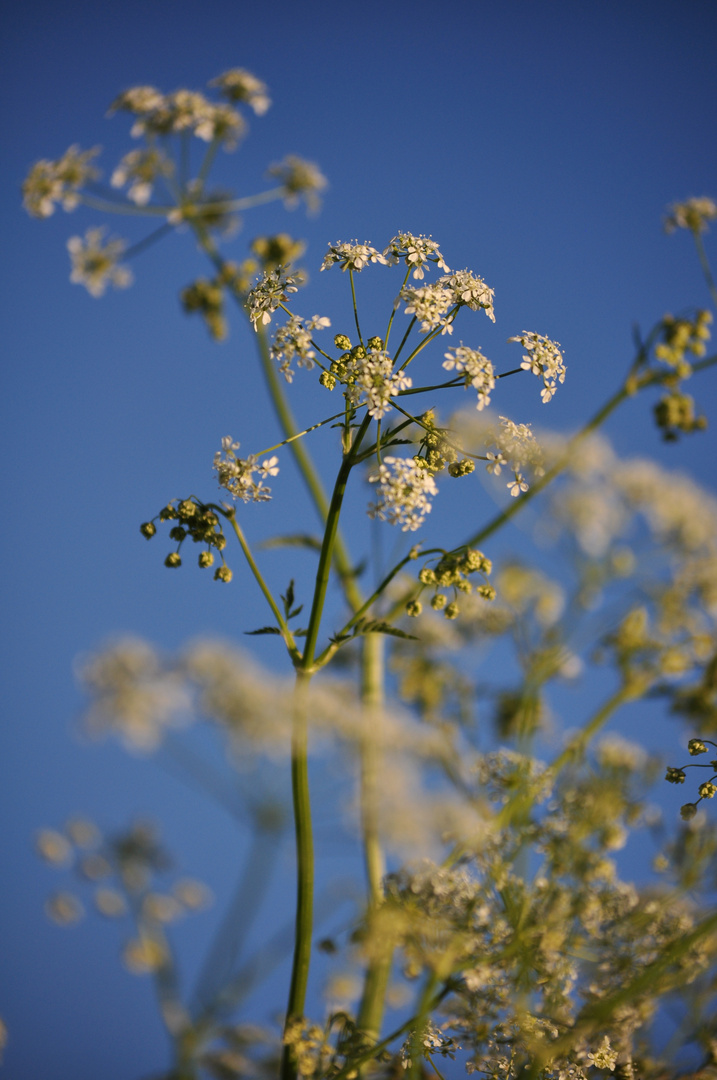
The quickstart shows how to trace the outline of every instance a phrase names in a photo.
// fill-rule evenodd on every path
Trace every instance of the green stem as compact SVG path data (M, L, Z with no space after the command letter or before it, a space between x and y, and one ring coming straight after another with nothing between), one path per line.
M363 345L363 340L360 327L357 307L353 269L350 268L349 271L353 305L354 317L357 331L361 345Z
M296 685L292 733L291 770L297 865L297 891L295 932L293 962L285 1029L303 1016L310 963L313 922L314 857L308 772L308 733L306 697L311 676L306 670L298 669ZM296 1080L297 1074L295 1057L289 1046L285 1044L282 1057L281 1080Z
M384 348L388 350L388 342L393 321L397 310L398 310L401 292L405 286L411 271L410 265L407 270L398 296L392 310L387 327L384 342ZM415 322L415 316L413 320Z
M246 560L252 572L276 619L282 634L286 647L295 663L299 662L301 658L290 629L253 557L242 530L236 518L236 512L226 513L226 515L237 537Z
M715 282L700 233L695 228L692 232L702 270L714 305L717 309L717 286Z

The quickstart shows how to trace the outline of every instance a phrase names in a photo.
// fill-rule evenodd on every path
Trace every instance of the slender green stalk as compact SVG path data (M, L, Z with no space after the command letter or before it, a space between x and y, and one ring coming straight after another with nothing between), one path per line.
M360 327L357 307L354 277L353 271L350 267L349 272L352 296L354 317L357 331L361 345L363 345L363 340Z
M702 270L715 307L717 308L717 286L715 282L700 233L697 229L693 229L692 232Z
M384 348L388 350L388 344L390 333L395 315L398 308L400 295L408 280L411 270L410 266L409 266L404 277L399 293L390 315L384 340ZM415 320L415 315L410 325L408 333Z
M313 923L314 855L308 772L308 722L306 697L311 674L298 668L297 675L292 732L291 765L292 787L297 863L297 891L294 951L285 1029L303 1016L311 955ZM281 1080L295 1080L297 1073L294 1056L289 1046L285 1044L282 1057Z

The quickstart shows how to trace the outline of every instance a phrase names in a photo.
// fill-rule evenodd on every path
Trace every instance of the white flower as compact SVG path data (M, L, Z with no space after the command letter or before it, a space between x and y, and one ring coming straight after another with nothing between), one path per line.
M600 1044L596 1050L587 1054L585 1060L588 1065L598 1068L605 1068L613 1072L614 1070L618 1055L616 1051L611 1047L609 1038L605 1035Z
M484 407L490 403L490 392L495 388L495 377L493 364L480 351L461 346L452 348L446 353L443 368L450 371L454 370L465 375L465 386L472 385L478 393L477 410L482 411Z
M285 191L284 199L286 207L293 208L302 198L306 202L307 208L311 211L317 211L320 205L319 193L328 187L328 182L318 166L295 155L288 155L284 160L271 166L268 170L268 175L279 180Z
M161 175L168 175L171 170L171 164L161 151L151 148L144 150L134 150L124 156L111 176L111 187L120 188L129 183L127 194L128 198L137 205L144 206L149 202L156 179Z
M369 477L369 482L377 484L377 503L369 505L369 516L379 518L393 524L401 524L403 531L415 531L423 522L426 516L431 510L430 498L438 493L433 476L410 459L401 459L389 456L384 458L377 473Z
M369 414L376 419L381 419L391 408L390 397L412 386L412 380L401 371L393 371L393 362L388 353L382 350L370 349L365 355L352 358L345 363L342 379L347 385L346 397L353 406L363 401L367 404Z
M271 489L262 483L263 479L277 475L279 471L278 460L276 456L266 459L260 463L254 454L245 459L238 458L234 452L239 448L239 443L233 442L231 436L221 438L222 450L215 454L213 468L217 471L219 485L229 491L232 496L245 502L266 501L271 498ZM254 479L254 473L258 473L259 479Z
M256 331L259 320L264 325L270 323L272 314L282 302L288 299L288 294L297 291L298 276L287 275L285 267L279 267L265 271L260 279L247 296L246 305L249 311L249 317Z
M692 197L683 203L676 203L671 206L669 215L665 220L665 231L672 232L678 228L686 228L699 233L707 231L708 222L717 220L717 204L711 197Z
M388 265L388 260L377 250L366 243L362 244L341 242L334 245L329 245L329 250L323 261L321 268L322 271L336 263L340 264L342 271L347 269L359 271L369 264L375 262Z
M65 211L74 210L79 202L79 192L88 180L96 179L100 174L90 161L99 153L99 147L83 152L74 144L56 161L41 160L34 165L23 184L23 205L30 215L42 218L50 217L54 212L56 203L60 203Z
M450 290L453 298L453 303L467 306L472 310L484 310L491 321L495 322L493 303L494 290L490 289L482 279L468 270L462 270L441 278L437 281L441 286Z
M247 70L240 68L235 68L225 72L210 82L209 85L218 87L223 95L232 103L243 102L249 105L256 115L262 115L267 112L271 104L266 84Z
M116 288L124 288L130 285L133 279L130 269L119 265L118 261L125 250L125 243L120 239L104 241L105 228L101 227L87 230L84 240L78 236L71 237L66 244L71 258L72 270L70 278L71 282L85 285L92 297L99 297L103 295L109 283Z
M455 303L452 293L438 282L417 288L403 287L399 297L407 302L404 313L413 315L421 321L421 333L428 333L440 326L442 335L446 333L452 334L452 321L446 317Z
M279 362L279 368L287 382L291 383L294 373L290 365L293 358L297 357L298 366L310 369L314 367L315 353L312 348L311 330L322 329L330 325L330 320L326 317L315 316L309 320L304 320L300 317L292 314L285 325L277 329L271 349L272 357Z
M523 331L522 335L510 337L507 341L520 343L526 351L522 359L521 368L528 370L535 375L541 376L543 380L543 388L541 396L543 403L549 402L555 393L557 382L564 383L566 370L560 349L559 344L539 334L532 332Z
M520 472L516 472L515 477L513 481L509 481L507 485L510 490L511 496L516 497L522 492L528 491L529 486Z
M423 279L424 275L423 266L428 262L433 262L441 269L450 272L449 268L444 261L437 244L430 237L422 236L415 236L409 233L399 233L391 241L382 254L387 257L390 264L397 264L399 260L404 259L408 267L413 268L413 279Z

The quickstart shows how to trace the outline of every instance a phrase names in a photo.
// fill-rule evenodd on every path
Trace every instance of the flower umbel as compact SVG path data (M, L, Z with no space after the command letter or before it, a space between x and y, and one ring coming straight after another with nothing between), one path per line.
M279 362L279 368L288 383L292 383L294 372L289 365L296 356L298 365L309 370L313 368L316 355L311 346L312 342L311 331L330 327L330 320L326 317L315 316L308 320L292 314L285 325L277 329L271 349L272 357Z
M316 164L305 160L295 155L288 155L284 160L271 166L268 170L268 175L279 180L285 191L284 200L287 207L294 208L302 198L305 202L308 210L314 212L319 209L321 202L319 194L328 187L328 181Z
M423 236L415 236L410 233L399 233L391 241L383 253L390 264L397 264L400 260L404 260L409 268L413 269L413 278L419 280L424 278L424 272L423 267L429 262L434 262L440 269L450 272L450 268L446 264L438 248L438 244L429 237Z
M104 240L105 227L88 229L83 240L80 236L71 237L67 243L72 265L71 282L84 285L93 297L101 297L109 284L117 288L126 288L132 283L133 277L131 271L126 267L119 265L119 261L126 248L124 241L117 239Z
M532 332L523 331L522 335L510 337L507 341L520 343L526 352L522 359L521 368L528 370L535 375L541 376L543 380L543 389L540 396L544 404L549 402L555 394L558 382L564 383L566 369L558 343L550 340L542 335Z
M266 271L247 295L246 304L249 313L249 317L256 331L258 321L264 326L271 322L271 316L283 302L287 300L289 294L297 291L299 279L298 275L289 275L283 265Z
M383 460L377 473L369 477L369 482L377 484L377 502L369 506L369 516L379 518L392 524L400 524L403 531L414 531L420 527L431 508L430 498L438 493L433 476L426 470L421 468L412 460L387 456Z
M32 168L23 184L23 203L30 216L45 218L53 214L57 202L67 211L74 210L79 202L79 192L88 180L96 179L99 175L98 170L91 164L92 160L99 152L99 148L83 151L74 144L56 161L40 160Z
M266 501L271 498L271 489L262 483L265 478L276 476L279 471L277 456L266 459L260 463L257 456L251 455L246 459L238 458L234 452L239 447L239 443L233 442L230 436L222 438L222 451L216 451L213 467L217 472L220 486L225 488L235 498L240 498L243 502ZM258 479L254 479L254 474L258 474Z
M268 87L264 82L243 68L235 68L227 71L209 82L209 86L218 87L223 96L232 104L240 102L246 103L253 110L256 115L264 115L271 105L271 100L268 95Z
M347 269L359 271L369 264L375 262L388 266L388 259L377 250L366 243L362 244L343 242L338 242L333 245L329 245L329 250L324 259L321 267L322 271L336 263L341 266L342 272Z
M665 229L669 234L679 228L684 228L696 233L701 233L707 231L709 222L717 220L717 203L711 198L704 196L691 198L682 203L673 203L669 209L669 213L665 220Z
M493 364L478 350L474 350L462 345L451 349L446 354L442 367L449 371L455 371L464 375L466 386L471 385L477 390L478 396L476 407L480 411L486 406L490 404L490 392L495 388L495 377Z

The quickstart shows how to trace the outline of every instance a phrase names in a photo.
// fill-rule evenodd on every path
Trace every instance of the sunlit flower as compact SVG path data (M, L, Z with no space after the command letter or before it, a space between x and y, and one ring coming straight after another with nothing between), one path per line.
M220 486L229 491L234 498L240 498L243 502L266 501L271 498L271 490L262 482L265 478L279 475L278 457L273 456L260 462L254 454L245 459L238 458L234 451L239 448L239 443L233 442L230 436L222 438L222 450L215 454L213 468L217 473ZM258 479L253 475L258 473Z
M313 368L316 355L312 347L311 331L330 327L330 320L326 317L315 316L307 321L293 313L285 325L277 329L271 348L271 352L287 382L291 383L294 373L290 365L295 357L299 366L309 370Z
M247 103L256 115L262 115L266 113L272 103L268 95L268 87L264 82L243 68L235 68L227 71L210 81L209 85L218 87L221 93L232 103Z
M328 188L328 181L316 164L294 155L288 155L284 160L271 166L268 170L268 175L278 180L285 190L284 201L288 208L295 207L302 198L310 211L317 211L321 203L319 193Z
M162 175L168 175L171 171L171 164L162 152L154 148L131 151L124 156L114 171L110 181L113 188L120 188L129 183L127 197L138 206L145 206L150 200L156 179Z
M558 382L564 383L566 370L560 349L559 344L539 334L532 332L523 331L522 335L510 337L507 341L520 343L526 352L522 359L521 368L531 371L531 373L542 377L543 385L541 396L543 403L549 402L555 394Z
M246 304L250 319L256 331L258 321L264 326L271 322L271 316L283 302L287 301L289 294L297 291L300 278L296 275L289 275L283 265L266 271L247 295Z
M420 321L420 328L422 333L428 333L441 326L441 334L453 334L452 319L447 317L449 313L456 303L455 299L451 291L443 286L440 281L421 287L404 287L400 294L401 299L406 301L405 313L413 316Z
M403 531L414 531L418 529L431 509L430 499L438 493L433 476L427 471L421 468L411 459L403 459L387 456L383 460L377 473L369 477L369 482L377 484L377 502L369 506L369 516L379 518L392 524L400 524Z
M669 209L669 213L665 220L665 228L666 232L672 232L679 228L685 228L699 234L708 230L708 223L717 219L717 203L707 196L690 198L683 203L673 203Z
M393 362L387 351L380 349L358 349L342 366L342 379L347 385L346 396L352 405L357 405L362 402L368 405L369 414L376 419L381 419L391 408L391 397L412 386L412 381L402 370L393 371Z
M106 229L102 227L87 229L84 240L80 236L71 237L66 244L71 257L72 271L70 277L71 282L84 285L93 297L101 297L109 284L117 288L126 288L132 283L133 277L131 271L126 267L119 265L119 261L126 248L125 242L118 239L104 241Z
M347 269L359 271L370 263L379 263L387 265L388 261L378 250L365 243L363 244L343 242L329 246L329 250L322 263L321 270L328 268L334 264L339 263L343 272Z
M478 398L476 407L480 411L486 406L490 404L490 392L495 388L495 376L493 364L479 351L461 345L450 349L445 355L445 359L442 365L444 369L464 374L466 386L471 385L477 390Z
M410 233L399 233L392 240L382 254L387 257L390 264L397 264L400 260L404 260L409 268L413 269L413 279L424 279L424 272L423 267L430 261L448 273L450 269L446 264L439 250L438 244L428 237L422 235L416 236Z
M56 203L60 203L65 211L74 210L80 201L79 192L89 180L97 179L99 172L90 162L99 152L99 147L83 152L76 146L71 146L61 158L55 161L41 160L34 165L23 184L23 204L30 215L42 218L50 217L54 212Z
M495 322L493 303L494 290L488 287L483 279L468 270L458 271L438 279L438 284L451 291L453 303L466 306L475 311L483 309L491 320Z

